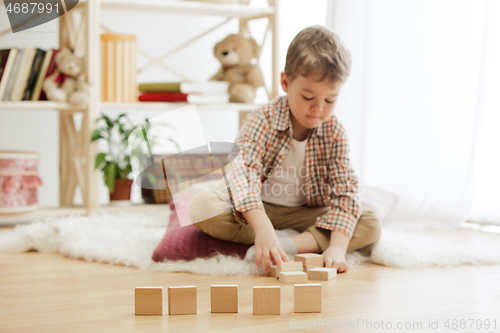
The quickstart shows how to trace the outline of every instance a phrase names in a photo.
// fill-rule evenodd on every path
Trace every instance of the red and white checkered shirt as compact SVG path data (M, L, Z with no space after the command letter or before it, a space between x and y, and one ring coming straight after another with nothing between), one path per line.
M349 158L349 149L346 131L333 114L327 121L311 131L305 153L305 164L307 171L305 186L308 207L331 206L331 210L316 219L315 227L341 232L351 238L358 221L362 213L362 207L357 195L358 179L353 170ZM243 224L247 223L241 212L257 208L264 209L260 194L262 184L272 173L274 169L282 164L289 150L292 138L290 112L287 96L281 96L260 107L251 114L234 142L240 147L240 154L226 168L231 194L231 198L234 206L233 213L237 221Z

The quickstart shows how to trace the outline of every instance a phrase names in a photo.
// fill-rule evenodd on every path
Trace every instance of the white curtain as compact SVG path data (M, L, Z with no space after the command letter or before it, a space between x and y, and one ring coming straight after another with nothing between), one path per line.
M343 90L336 111L349 131L354 164L360 172L364 184L383 188L400 195L400 201L390 220L394 222L409 221L438 226L455 226L467 219L472 208L474 169L483 118L486 110L500 112L500 105L496 96L500 95L499 67L500 55L492 53L498 51L498 21L500 17L500 2L483 0L406 0L339 0L330 2L328 10L328 26L344 40L353 55L353 71Z

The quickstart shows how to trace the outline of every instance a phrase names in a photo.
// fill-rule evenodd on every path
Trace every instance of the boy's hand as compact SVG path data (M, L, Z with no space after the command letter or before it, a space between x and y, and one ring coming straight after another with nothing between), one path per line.
M330 267L337 268L338 273L347 272L349 268L346 262L345 255L345 251L341 248L333 246L329 246L323 253L325 267Z
M267 214L262 209L252 209L242 213L247 221L252 227L255 233L255 239L254 243L256 252L256 258L257 266L261 268L262 258L264 258L264 263L267 273L270 273L271 258L276 265L284 261L288 261L288 258L286 254L282 249L279 243L276 232Z
M277 237L276 233L272 227L272 231L266 230L256 231L255 244L257 266L261 268L262 257L264 258L264 262L265 268L267 273L271 273L270 272L271 259L277 265L283 261L287 262L288 258L286 254L282 249Z
M346 262L345 256L348 245L350 240L347 235L337 231L332 231L330 238L330 245L323 253L325 267L330 267L337 268L338 273L346 272L349 267Z

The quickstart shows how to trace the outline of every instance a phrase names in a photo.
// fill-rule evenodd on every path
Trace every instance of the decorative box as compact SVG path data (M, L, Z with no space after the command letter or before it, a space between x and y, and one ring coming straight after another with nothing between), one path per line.
M110 34L101 34L101 75L102 101L123 102L136 102L138 87L136 80L137 72L136 64L137 48L136 35Z
M39 153L33 152L5 151L0 151L0 214L18 214L34 210L38 208L37 192L37 188L42 185L41 180L38 175Z

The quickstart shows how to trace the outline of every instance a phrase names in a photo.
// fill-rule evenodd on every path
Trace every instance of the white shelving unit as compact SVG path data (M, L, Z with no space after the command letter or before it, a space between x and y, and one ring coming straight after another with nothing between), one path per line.
M241 34L251 36L248 22L255 19L268 18L268 23L263 43L259 47L259 62L263 45L268 35L272 40L272 80L270 87L266 87L269 99L278 95L279 76L278 67L277 14L278 0L268 0L268 6L264 8L251 7L250 0L241 0L236 4L229 4L194 1L148 0L143 1L131 0L80 0L77 6L59 18L59 47L71 47L76 54L85 57L87 79L89 86L89 104L76 106L65 103L46 101L30 101L10 102L0 101L0 110L17 110L24 111L53 110L59 113L60 157L60 207L43 209L21 216L0 216L0 224L20 222L25 222L36 218L74 214L85 214L91 211L100 210L114 211L109 207L100 207L98 197L98 173L93 171L93 164L97 151L96 143L90 143L90 137L95 121L99 116L102 109L175 109L189 104L185 103L121 103L101 102L100 43L101 30L110 32L109 28L103 26L100 21L100 10L161 12L176 14L209 15L227 17L226 21L200 34L159 58L155 59L142 50L137 51L149 58L152 63L159 64L167 70L172 70L160 63L161 59L179 50L235 18L239 19L239 29ZM257 105L251 104L228 103L230 104L198 105L196 107L216 110L229 110L252 111ZM77 185L81 190L84 202L83 206L72 205ZM154 209L164 209L165 206L151 205L133 205L127 208L133 210ZM73 117L73 113L81 113L83 117L80 131L76 128ZM74 16L78 12L81 16L80 24L76 26ZM10 32L9 29L0 33L0 37Z
M101 9L136 11L163 11L169 13L204 15L210 15L242 18L247 19L253 19L273 16L275 13L275 6L272 2L268 8L259 8L248 6L249 1L241 1L240 4L228 4L197 1L180 1L158 0L147 0L143 1L129 0L101 0Z

